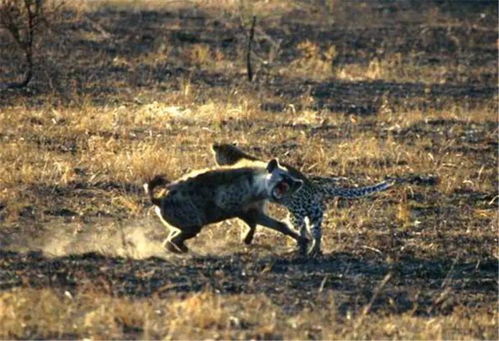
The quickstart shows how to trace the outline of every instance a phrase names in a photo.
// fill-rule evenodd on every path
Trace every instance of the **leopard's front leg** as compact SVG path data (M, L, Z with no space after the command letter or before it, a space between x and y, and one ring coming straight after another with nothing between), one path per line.
M299 231L301 237L306 238L308 239L310 234L307 228L307 225L305 221L305 215L303 211L290 210L290 212L288 216L288 219L294 228L295 230ZM300 255L304 255L308 253L307 246L308 245L301 245L299 251Z
M309 222L311 226L310 228L314 243L310 250L308 252L309 255L314 256L318 256L322 254L321 246L322 232L322 224L324 212L324 208L323 205L317 205L314 209L309 216Z

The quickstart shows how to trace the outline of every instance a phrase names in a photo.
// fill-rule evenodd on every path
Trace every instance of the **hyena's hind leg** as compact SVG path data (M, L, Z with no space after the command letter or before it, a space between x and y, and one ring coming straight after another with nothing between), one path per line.
M168 234L167 238L163 241L162 246L172 252L176 253L180 253L180 250L173 245L171 245L171 239L173 238L181 232L178 228L174 227L167 222L162 216L160 207L155 207L155 212L158 217L167 230Z
M195 227L191 227L180 230L175 231L175 233L170 235L167 239L164 244L169 251L176 253L187 253L188 249L184 242L189 239L194 237L200 232L201 228L199 225Z
M169 232L167 238L163 241L162 246L169 251L175 253L184 253L188 252L188 248L185 246L184 241L195 236L201 228L194 228L180 229L169 224L163 217L161 213L161 209L159 207L155 207L155 212Z
M168 236L163 242L162 244L163 248L164 248L171 252L177 253L181 253L181 250L171 243L171 239L173 238L180 233L180 230L171 228Z

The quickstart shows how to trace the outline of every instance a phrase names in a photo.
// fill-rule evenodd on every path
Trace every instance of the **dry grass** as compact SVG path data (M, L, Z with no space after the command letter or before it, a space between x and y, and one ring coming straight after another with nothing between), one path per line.
M4 338L72 338L76 336L95 339L107 339L122 338L124 330L132 338L151 339L204 339L208 338L223 339L233 338L240 339L269 339L284 338L307 339L319 332L322 339L354 339L367 335L377 338L416 339L450 339L473 338L494 339L496 335L493 331L496 325L496 316L480 308L470 316L467 307L457 306L451 314L432 318L418 317L410 313L403 314L374 316L367 321L358 317L340 318L341 324L330 324L337 319L334 297L327 295L322 301L324 312L320 313L306 310L297 314L286 314L265 295L219 295L208 290L178 298L173 297L151 300L119 298L103 294L91 288L85 288L74 297L68 290L60 293L51 289L15 289L3 292L0 296L0 301L5 308L0 313L0 322L4 328L0 335Z
M63 16L51 26L49 38L37 48L38 71L30 89L0 92L0 338L195 339L497 339L498 180L497 173L497 6L491 1L434 2L332 1L108 1L68 2ZM159 245L166 233L152 214L141 188L143 181L161 172L173 179L191 170L213 165L209 144L236 140L242 148L266 158L276 156L309 174L347 176L352 184L372 184L387 176L438 177L438 183L412 182L363 200L332 200L324 221L324 258L307 261L289 255L293 242L264 228L258 230L253 247L243 247L239 239L242 228L234 221L207 227L189 244L193 255L180 258L169 257ZM11 82L18 67L11 39L0 30L0 73ZM246 29L253 14L258 17L254 46L255 83L247 84L245 64ZM283 209L272 208L272 214L283 218ZM40 249L46 256L22 253Z

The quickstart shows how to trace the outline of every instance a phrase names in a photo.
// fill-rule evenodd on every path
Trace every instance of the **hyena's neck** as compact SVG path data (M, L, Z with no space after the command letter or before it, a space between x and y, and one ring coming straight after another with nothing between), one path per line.
M264 199L268 198L269 194L269 192L267 188L268 186L268 182L269 180L267 174L261 173L259 173L254 176L253 182L254 181L252 186L251 191L256 198L260 199Z

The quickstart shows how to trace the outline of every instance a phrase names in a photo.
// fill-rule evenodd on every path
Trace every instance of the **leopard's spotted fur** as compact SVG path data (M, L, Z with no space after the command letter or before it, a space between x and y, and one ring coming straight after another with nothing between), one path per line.
M327 184L326 178L322 179L317 177L311 180L298 170L290 165L282 163L282 166L286 167L292 176L303 181L303 186L292 195L283 199L280 203L288 208L290 213L288 217L293 225L300 233L304 238L310 232L314 240L313 245L308 252L313 255L320 254L321 250L322 229L321 228L325 207L325 200L332 197L353 198L365 196L375 192L383 191L391 187L395 181L386 181L370 186L355 188L348 188ZM259 159L244 152L232 144L213 144L212 149L217 165L233 165L242 161L259 161ZM252 241L254 230L249 231L245 239L247 241Z

